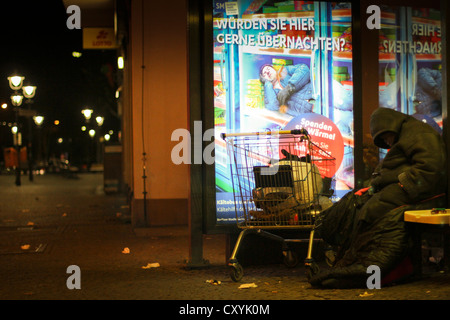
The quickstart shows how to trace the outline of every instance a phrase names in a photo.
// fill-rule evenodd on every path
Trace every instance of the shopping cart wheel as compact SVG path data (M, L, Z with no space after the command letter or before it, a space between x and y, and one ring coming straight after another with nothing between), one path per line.
M239 263L235 262L237 263L230 264L231 269L230 274L232 280L236 282L239 282L242 278L244 273L243 270L242 266Z
M288 251L283 251L283 255L284 255L283 261L286 266L290 268L292 268L298 265L299 261L299 257L298 257L297 253L290 250L286 250Z
M306 262L305 260L306 272L306 273L308 280L318 273L319 273L320 269L318 265L315 261L311 260L307 260Z

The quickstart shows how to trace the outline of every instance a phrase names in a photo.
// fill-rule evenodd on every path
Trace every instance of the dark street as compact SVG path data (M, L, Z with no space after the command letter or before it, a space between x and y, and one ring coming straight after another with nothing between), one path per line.
M228 268L225 264L225 235L204 235L204 256L210 263L210 267L202 270L187 270L184 265L189 253L188 227L157 227L133 230L130 223L125 195L105 195L103 191L103 174L79 174L77 178L69 178L58 175L36 176L33 183L24 177L22 186L16 188L13 175L0 175L1 194L0 221L0 284L0 299L5 300L178 300L176 306L184 304L180 300L215 300L217 304L232 300L443 300L450 298L450 277L448 273L437 272L427 269L423 279L376 290L361 289L335 290L313 289L306 280L303 264L291 269L279 264L246 266L243 280L239 284L230 279ZM80 273L80 288L69 289L67 283L72 274L67 267L77 265ZM243 284L253 284L246 289L239 288ZM215 285L208 280L216 280Z

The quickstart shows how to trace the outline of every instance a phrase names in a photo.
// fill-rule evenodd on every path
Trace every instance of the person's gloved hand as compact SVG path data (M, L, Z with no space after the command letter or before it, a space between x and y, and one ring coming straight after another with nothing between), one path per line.
M281 106L282 105L286 105L290 97L293 93L295 89L293 85L291 84L289 84L284 88L277 94L277 98Z
M358 190L358 191L355 192L355 195L360 196L361 196L370 189L369 188L368 186L367 188L363 188Z
M354 193L355 195L360 196L361 196L367 192L369 195L373 195L376 191L374 187L373 186L369 186L371 187L368 187L360 189Z

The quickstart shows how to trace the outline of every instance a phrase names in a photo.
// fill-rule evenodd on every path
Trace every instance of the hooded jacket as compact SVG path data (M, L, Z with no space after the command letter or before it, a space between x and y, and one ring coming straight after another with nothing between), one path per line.
M370 129L375 145L386 150L390 147L380 138L384 132L393 132L396 136L396 140L376 170L371 185L378 191L393 183L399 183L407 193L412 202L418 201L439 194L446 192L446 154L444 142L440 134L429 125L418 120L413 117L391 109L379 108L372 114L370 121Z

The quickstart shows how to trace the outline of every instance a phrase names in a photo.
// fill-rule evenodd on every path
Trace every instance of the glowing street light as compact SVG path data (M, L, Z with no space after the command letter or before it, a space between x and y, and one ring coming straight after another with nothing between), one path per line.
M117 59L118 69L123 69L124 67L124 58L121 56L120 55Z
M35 123L37 126L41 126L43 122L44 118L43 116L34 116L33 119Z
M42 147L42 133L41 131L44 118L43 116L37 115L38 116L33 116L33 119L35 123L38 130L39 138L40 139L37 139L38 144L37 145L37 152L38 150L37 157L37 161L39 164L42 163L42 152L43 154Z
M23 89L23 94L25 97L26 98L30 99L34 97L36 92L36 86L25 86L21 89Z
M23 79L24 81L25 77L19 76L10 76L12 77L8 77L9 85L12 90L19 90L21 89L23 84Z
M21 105L23 100L23 96L19 94L15 94L11 96L11 101L14 106L19 106Z
M102 125L104 121L104 117L98 116L96 117L96 121L98 125L98 126L102 126Z
M92 139L94 137L96 133L94 129L90 129L89 131L89 135Z
M24 97L28 99L26 103L32 103L31 97L32 99L35 94L36 90L36 86L27 86L23 87L23 82L26 77L15 75L7 78L9 83L10 88L15 92L11 97L11 102L14 107L21 107ZM18 164L16 168L16 185L19 186L21 185L20 170L20 146L22 143L20 138L21 136L18 127L15 135L15 139L14 144L16 148L17 160ZM29 168L29 177L30 181L33 181L32 159L31 146L31 120L29 123L29 139L28 143L29 147L27 150L28 154L27 153ZM16 123L18 123L19 108L15 108L15 113ZM23 89L23 95L19 94L19 89ZM29 105L27 110L31 111Z
M84 116L86 120L89 120L91 118L93 111L92 109L85 109L80 112L84 115Z

